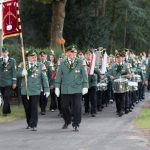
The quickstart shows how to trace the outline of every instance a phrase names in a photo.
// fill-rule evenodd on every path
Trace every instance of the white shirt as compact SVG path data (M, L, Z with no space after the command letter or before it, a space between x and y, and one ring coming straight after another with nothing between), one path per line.
M29 61L29 68L34 67L36 65L36 61L35 63L30 63Z
M73 63L75 61L70 59L70 58L68 58L69 64Z
M8 55L5 59L3 56L3 62L7 63L9 58Z

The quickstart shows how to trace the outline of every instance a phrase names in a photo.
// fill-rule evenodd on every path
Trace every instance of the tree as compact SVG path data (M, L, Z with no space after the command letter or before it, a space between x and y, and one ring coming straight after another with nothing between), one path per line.
M51 25L50 36L51 40L50 41L50 45L49 45L53 50L60 49L61 47L59 41L63 36L64 18L65 20L65 8L67 0L37 0L35 1L39 1L45 4L50 3L52 3L52 21Z

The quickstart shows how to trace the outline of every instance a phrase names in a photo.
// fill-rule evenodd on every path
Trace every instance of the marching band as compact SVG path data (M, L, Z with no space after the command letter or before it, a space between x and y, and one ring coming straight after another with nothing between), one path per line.
M21 96L25 111L27 123L27 129L31 128L33 131L37 131L38 115L38 102L41 109L41 115L46 115L46 108L49 95L51 100L49 108L51 111L55 111L58 107L60 113L64 120L64 124L62 129L66 129L71 122L75 131L78 131L82 116L81 110L83 101L84 105L84 111L83 115L87 115L91 114L92 117L96 117L96 114L109 104L115 102L116 106L116 112L119 117L121 117L125 114L132 112L136 104L145 99L145 85L149 90L150 70L150 62L145 53L143 52L138 56L128 49L124 49L116 50L114 55L107 55L106 49L101 47L97 49L88 49L83 53L77 49L76 45L71 45L66 48L66 53L56 61L55 54L52 50L49 56L43 49L39 54L39 61L38 59L38 55L36 51L32 49L27 53L26 69L21 62L16 68L15 59L8 57L9 51L6 47L2 47L2 56L0 59L0 83L1 103L3 101L3 115L5 116L12 112L11 111L9 101L10 99L8 94L11 88L15 89L17 78L21 78ZM27 83L25 79L25 78L27 78Z

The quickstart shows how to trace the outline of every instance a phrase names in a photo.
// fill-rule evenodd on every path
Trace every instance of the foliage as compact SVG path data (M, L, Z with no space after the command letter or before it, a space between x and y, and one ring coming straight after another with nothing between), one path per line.
M66 41L65 46L67 46L73 43L77 44L80 49L85 49L89 47L93 47L95 48L103 46L109 49L115 49L125 47L135 49L139 54L139 50L145 50L150 48L150 11L150 0L106 0L105 16L100 13L103 7L102 0L68 0L66 7L66 15L63 33L63 35ZM49 47L50 39L50 31L52 12L52 5L54 0L26 0L24 1L20 1L21 5L21 15L23 34L24 39L25 47L29 47L32 46L36 48L44 48ZM8 43L15 44L10 39ZM17 40L15 43L19 43L21 41ZM15 54L20 56L16 51Z

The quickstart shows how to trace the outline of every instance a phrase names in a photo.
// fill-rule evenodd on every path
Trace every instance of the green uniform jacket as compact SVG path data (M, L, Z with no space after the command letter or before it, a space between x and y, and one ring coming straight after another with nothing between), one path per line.
M86 68L82 65L82 60L78 58L75 58L73 65L74 67L71 68L71 65L69 64L68 59L63 59L60 66L59 65L58 70L55 81L55 88L60 88L61 85L61 94L69 94L82 93L82 88L86 87L87 89L88 87L88 77Z
M146 67L146 71L145 80L148 80L150 76L150 59L148 59L148 63Z
M7 63L4 67L3 58L0 58L0 87L11 86L12 84L16 84L16 77L17 73L16 68L16 63L15 59L11 58L9 58Z
M128 67L127 63L123 63L122 66L122 67L118 72L118 65L117 64L113 64L111 69L108 71L107 75L108 77L111 76L115 76L113 77L118 78L122 75L126 75L130 73L130 69Z
M37 65L36 70L36 76L35 76L31 73L29 73L28 62L27 63L27 73L28 71L27 80L27 89L26 91L25 77L22 77L21 86L21 95L26 95L30 96L35 95L40 95L42 89L44 89L44 92L50 92L48 78L46 74L47 73L42 71L43 64L39 62L37 62L36 67ZM21 77L22 75L23 66L21 64L21 68L19 65L18 72L18 77Z

